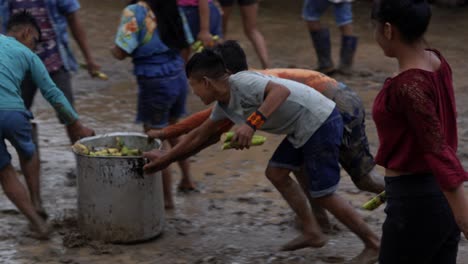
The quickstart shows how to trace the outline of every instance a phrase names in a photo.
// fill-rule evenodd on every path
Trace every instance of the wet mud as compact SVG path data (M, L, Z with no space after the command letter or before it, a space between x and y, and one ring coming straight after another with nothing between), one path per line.
M34 115L38 122L41 153L42 197L54 232L49 241L38 241L28 236L28 222L0 192L0 263L81 263L143 263L197 264L220 263L343 263L355 256L363 249L363 243L345 227L332 218L335 230L329 234L329 243L321 249L305 249L294 252L280 252L278 248L298 234L294 221L294 215L264 175L265 166L282 137L269 135L265 145L247 151L221 150L221 145L215 145L191 158L192 174L200 193L178 193L175 189L180 176L179 167L172 165L176 209L166 212L164 232L158 237L142 243L126 244L111 244L91 240L80 233L77 224L77 190L75 172L76 161L70 149L65 130L58 122L52 108L38 95L34 105ZM87 30L89 40L97 61L111 80L105 81L91 79L83 69L74 75L73 84L77 109L84 123L94 128L98 134L113 132L142 132L141 126L134 123L137 91L130 60L118 61L111 58L108 49L112 42L124 0L82 0L81 19ZM441 50L452 66L456 91L459 127L459 156L468 169L468 66L468 53L466 27L468 23L468 8L450 9L434 8L432 22L427 37L429 45ZM315 58L310 39L300 15L302 1L262 0L261 4L259 24L267 40L273 67L292 67L315 68ZM375 127L371 118L371 108L373 100L385 79L396 71L396 63L384 56L373 40L368 1L357 1L354 6L355 18L355 30L360 37L355 63L356 72L352 77L335 76L339 80L345 82L361 96L366 106L367 130L372 153L376 152L378 145ZM235 11L230 25L228 38L238 39L246 50L251 67L261 66L251 46L243 33L239 14ZM338 192L357 208L372 195L359 191L351 182L349 176L342 172L341 184ZM384 217L383 206L372 212L359 211L371 228L380 234ZM339 32L334 25L331 9L324 20L331 28L334 59L339 57ZM462 238L459 249L458 263L468 263L468 242ZM205 108L197 97L190 93L188 109L191 113ZM13 163L18 167L16 158Z

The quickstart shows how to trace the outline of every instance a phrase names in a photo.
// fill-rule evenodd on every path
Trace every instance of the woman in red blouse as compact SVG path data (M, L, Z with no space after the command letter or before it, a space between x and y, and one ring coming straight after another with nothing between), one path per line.
M464 192L463 182L468 180L468 176L456 155L458 141L457 136L456 111L451 69L444 57L437 50L427 49L423 36L429 24L431 13L429 4L424 0L382 0L374 2L372 17L375 24L375 38L387 57L397 58L399 66L399 74L392 78L388 78L374 102L373 117L377 127L380 145L375 162L385 168L386 191L388 199L385 211L387 215L383 228L380 257L380 264L430 263L455 264L460 236L460 229L468 239L468 201Z

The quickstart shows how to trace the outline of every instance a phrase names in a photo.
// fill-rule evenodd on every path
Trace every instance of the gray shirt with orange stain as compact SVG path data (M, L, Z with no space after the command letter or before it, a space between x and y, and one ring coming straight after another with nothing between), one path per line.
M270 81L284 86L290 90L290 94L286 100L270 116L260 130L274 134L287 135L290 142L297 148L303 146L306 142L328 118L335 107L335 103L318 92L303 84L289 80L279 78L250 71L243 71L229 77L230 95L230 100L228 104L224 105L217 102L210 117L211 120L216 121L228 118L236 124L244 124L247 118L260 107L264 101L265 93L265 88Z

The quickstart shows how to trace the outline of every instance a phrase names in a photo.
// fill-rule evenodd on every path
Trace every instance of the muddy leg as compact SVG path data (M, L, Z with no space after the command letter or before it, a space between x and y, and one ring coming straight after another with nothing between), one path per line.
M47 239L50 232L49 228L45 222L39 215L36 210L29 197L28 192L21 182L18 179L15 170L10 164L0 171L0 182L4 191L6 195L25 216L27 217L34 229L38 234L37 238L42 239Z
M23 173L25 177L30 196L32 203L36 210L39 215L45 220L49 217L48 216L45 210L42 205L42 202L40 192L40 163L39 158L37 150L29 160L24 158L20 157L20 165Z
M362 218L353 208L348 202L335 193L327 196L315 199L319 205L326 209L345 225L363 241L365 245L365 249L349 263L370 264L377 262L380 245L379 237L372 231Z
M192 180L192 177L190 171L190 164L188 160L189 159L186 159L178 161L178 164L181 170L182 174L181 180L178 185L178 190L183 191L195 191L196 187ZM170 139L169 141L171 145L171 146L175 146L178 142L179 141L176 137L175 139Z
M172 174L170 170L170 167L167 168L162 170L161 173L162 173L163 185L164 201L166 210L167 209L172 209L174 208L174 204L172 190ZM168 149L169 145L167 142L163 142L163 147L164 149Z
M322 232L312 212L305 195L300 186L289 176L290 170L281 168L275 168L268 166L266 172L267 177L281 194L286 201L301 220L303 224L303 234L282 247L282 250L295 250L307 247L321 247L325 245L327 240L326 236Z
M325 209L324 209L318 205L316 201L311 197L308 190L308 186L306 178L304 173L304 169L302 167L300 171L294 171L293 173L304 191L312 208L313 213L315 216L320 226L325 233L331 230L331 224ZM302 226L302 223L299 223L299 226Z

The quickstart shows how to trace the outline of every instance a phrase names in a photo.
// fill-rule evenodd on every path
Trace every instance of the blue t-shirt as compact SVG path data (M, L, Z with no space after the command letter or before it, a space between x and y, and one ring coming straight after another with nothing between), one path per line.
M123 12L117 34L115 40L115 44L132 56L134 65L134 74L138 76L159 77L173 75L183 70L184 63L178 51L170 48L162 42L157 25L157 20L154 14L148 5L145 2L141 1L136 4L130 5L125 8ZM186 32L186 36L190 37Z
M40 58L28 48L13 38L0 34L0 110L26 111L25 105L21 95L21 84L27 73L30 73L32 79L41 92L44 97L56 110L61 120L68 124L72 123L79 117L60 89L55 84L52 80L46 68Z

